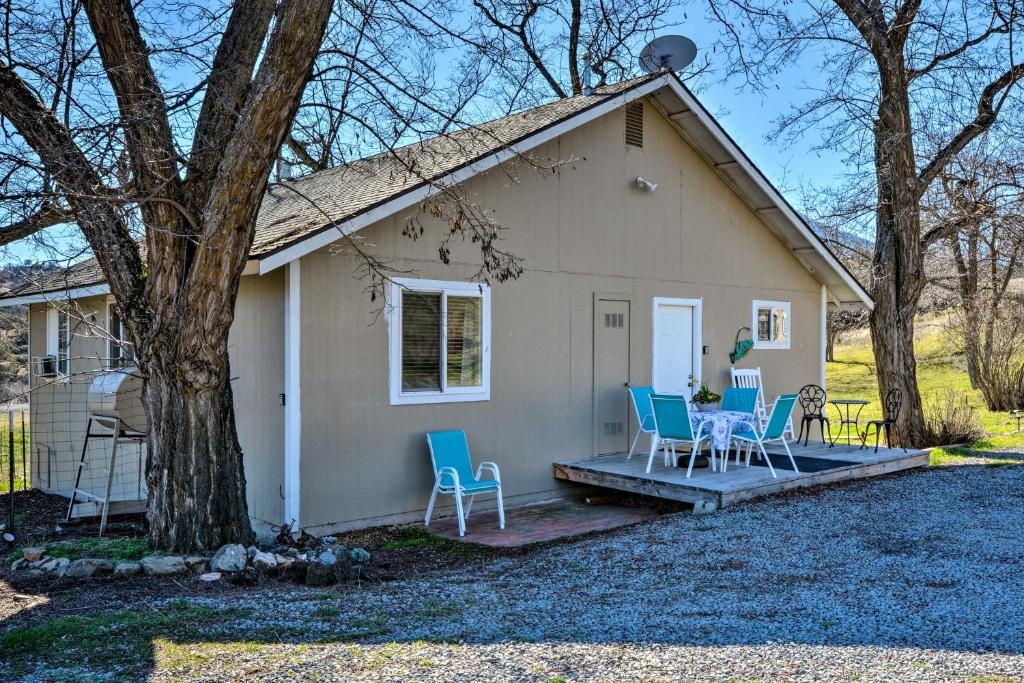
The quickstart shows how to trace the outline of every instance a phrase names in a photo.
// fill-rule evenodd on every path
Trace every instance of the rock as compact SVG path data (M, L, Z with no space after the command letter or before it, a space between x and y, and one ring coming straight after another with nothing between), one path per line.
M331 567L338 561L338 559L335 553L329 550L325 550L316 557L316 561L326 566Z
M2 534L2 539L8 543L13 543L15 540L15 536L8 532L6 532Z
M261 571L267 572L277 570L277 561L275 555L265 552L257 552L252 558L252 563L255 568Z
M274 554L274 557L277 568L282 571L286 571L294 564L295 560L293 557L286 555Z
M29 562L24 558L20 558L11 563L11 571L18 571Z
M246 550L247 556L250 561L259 551L258 547L254 546L249 546Z
M111 574L114 568L113 564L110 560L91 558L81 558L70 563L65 572L65 576L71 578L86 578Z
M320 543L325 544L333 544L337 541L336 537L332 536L327 536L320 538Z
M223 546L214 554L209 563L211 572L237 572L244 571L248 558L246 549L241 544L228 544Z
M327 565L318 561L310 562L306 569L305 582L307 586L323 586L332 584L337 581L332 565Z
M186 569L185 559L180 556L172 555L166 556L149 556L142 559L140 563L143 573L149 576L161 576L175 574L184 572Z
M353 570L352 565L346 555L338 559L332 567L335 578L338 582L343 582L355 578L356 574Z
M201 573L206 570L207 562L206 558L199 556L188 556L183 559L188 570L193 573Z
M256 545L260 548L269 548L275 545L277 538L273 533L263 532L259 532L257 535Z
M201 574L198 578L201 581L208 582L212 582L220 580L223 575L219 572L210 572Z
M64 558L45 558L39 562L38 568L46 573L53 574L59 577L64 576L71 563L70 559Z
M142 565L137 562L123 562L118 564L114 567L113 574L116 576L128 576L140 574L142 571Z
M348 558L351 563L359 565L366 564L370 559L370 555L364 548L353 548L348 553Z
M46 548L36 547L25 547L23 550L23 556L25 560L32 561L42 559L46 552Z

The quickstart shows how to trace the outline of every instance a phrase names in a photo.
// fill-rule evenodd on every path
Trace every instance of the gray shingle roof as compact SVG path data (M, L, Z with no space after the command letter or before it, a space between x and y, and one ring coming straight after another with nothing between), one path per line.
M408 192L413 191L584 111L661 75L651 74L596 89L592 95L579 95L529 109L468 128L419 142L272 186L267 191L259 211L251 258L260 259ZM48 293L101 284L105 279L94 258L66 268L53 271L35 281L0 296L0 300L27 295Z

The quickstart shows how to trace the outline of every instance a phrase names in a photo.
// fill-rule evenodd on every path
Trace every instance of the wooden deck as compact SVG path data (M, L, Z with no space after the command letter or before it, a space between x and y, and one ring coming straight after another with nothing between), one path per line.
M627 463L625 453L554 463L554 476L559 479L661 498L698 504L704 509L717 509L741 501L793 489L846 480L864 478L928 465L930 451L880 448L876 455L871 448L862 450L844 443L831 448L824 444L810 444L806 447L791 446L794 455L838 461L836 467L821 471L795 473L791 470L776 467L777 478L773 479L768 467L736 465L732 459L725 473L710 471L708 467L694 469L691 478L685 478L687 459L680 459L680 468L665 467L660 451L649 474L644 473L648 453L635 454ZM765 448L771 454L785 454L779 446Z

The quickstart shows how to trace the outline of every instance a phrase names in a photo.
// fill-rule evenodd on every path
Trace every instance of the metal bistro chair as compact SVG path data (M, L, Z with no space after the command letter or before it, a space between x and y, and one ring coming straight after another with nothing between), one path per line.
M812 384L802 387L797 398L803 412L800 431L796 440L799 444L800 437L804 437L804 445L807 445L812 424L818 420L823 442L832 443L830 424L829 418L825 415L826 393L822 387ZM826 440L826 427L828 435Z
M632 442L626 460L630 460L636 446L642 434L650 434L652 439L656 433L650 399L654 392L653 387L630 387L629 391L638 422L639 428Z
M906 449L903 445L896 425L902 406L902 391L898 388L893 388L886 395L883 408L883 419L869 421L861 437L862 442L861 449L866 448L866 444L870 434L871 426L875 427L875 445L874 452L877 453L880 433L884 428L885 434L885 440L887 447L892 448L891 434L895 433L897 440L905 453Z

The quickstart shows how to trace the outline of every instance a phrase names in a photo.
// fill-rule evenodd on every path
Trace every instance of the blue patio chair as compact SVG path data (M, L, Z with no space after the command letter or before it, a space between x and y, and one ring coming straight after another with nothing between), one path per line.
M675 445L691 443L691 452L686 477L690 477L699 444L711 435L702 435L700 429L695 436L691 423L687 401L680 397L667 397L652 395L650 400L655 431L652 441L650 453L645 473L650 473L655 455L659 446L664 448L666 466L668 466L670 448L674 466L677 462Z
M753 415L756 414L759 389L755 388L749 388L729 387L724 390L721 409L746 413Z
M630 387L629 391L635 411L639 426L639 428L631 445L627 457L627 461L630 460L640 436L644 433L654 435L655 431L654 424L654 420L651 408L650 398L654 393L653 387Z
M731 435L733 440L747 443L746 465L749 466L751 449L755 443L761 455L767 463L773 478L778 477L764 448L764 444L770 442L781 442L786 450L795 473L799 473L798 469L785 437L786 425L798 397L797 393L778 396L774 404L766 426L764 430L742 430Z
M500 528L505 529L505 521L499 468L494 462L481 462L474 473L465 432L461 430L428 432L427 439L435 474L435 482L426 513L424 525L428 526L432 515L433 509L438 493L454 496L460 536L465 536L465 520L469 517L474 497L479 494L492 492L496 494ZM481 480L480 477L484 470L490 471L494 478ZM463 496L468 496L469 500L464 510Z

